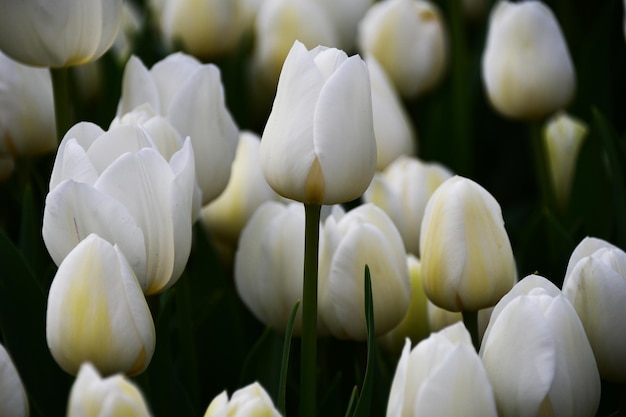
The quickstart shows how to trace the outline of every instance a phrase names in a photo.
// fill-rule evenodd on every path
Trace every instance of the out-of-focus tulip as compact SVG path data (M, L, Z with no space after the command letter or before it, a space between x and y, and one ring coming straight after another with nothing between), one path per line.
M452 325L422 341L411 350L411 343L407 340L395 372L391 387L387 409L387 417L429 416L438 417L458 415L493 417L497 416L493 390L484 367L472 344L470 335L461 322Z
M161 7L153 7L163 38L170 49L180 46L187 52L195 56L207 59L230 53L235 50L244 33L249 27L244 0L172 0L170 1L152 1Z
M0 183L1 183L9 177L12 173L15 167L15 162L12 157L0 156Z
M356 55L349 58L342 50L320 47L308 51L302 43L296 41L289 53L280 76L276 97L262 137L261 148L261 166L267 182L278 193L285 197L306 203L331 205L355 200L366 190L374 175L376 164L376 143L373 126L370 81L366 64Z
M48 69L30 67L17 62L0 52L0 139L0 156L31 156L46 153L55 149L57 145L55 115L51 77Z
M202 64L193 57L180 53L174 53L154 65L149 71L137 57L131 57L126 65L123 78L122 94L117 111L118 117L132 111L139 106L148 104L155 113L164 116L175 127L182 138L190 137L195 158L196 175L202 194L202 205L207 204L218 196L225 188L229 180L231 165L235 155L238 139L238 128L225 105L224 92L218 67L212 64Z
M566 275L563 285L563 294L569 299L581 320L595 356L601 376L607 380L622 383L626 382L626 323L624 319L626 312L626 307L624 303L626 299L626 252L606 242L602 241L604 246L585 256L579 256L584 249L578 252L570 264L574 263L570 272ZM588 238L578 245L591 246Z
M92 232L113 243L117 244L126 257L146 294L157 293L173 285L183 272L191 249L192 207L195 181L193 151L189 140L167 161L159 152L146 130L136 126L119 126L105 132L92 123L79 123L69 130L60 145L51 175L50 188L44 211L42 234L47 248L57 266L81 240Z
M280 332L285 330L291 311L297 300L302 298L303 267L304 261L304 236L305 214L302 204L293 203L288 205L273 201L269 201L262 204L253 214L241 233L238 250L235 255L234 279L238 293L246 305L259 320ZM294 334L299 334L301 328L301 308L294 324Z
M319 272L319 313L324 323L335 337L343 339L364 340L367 335L364 308L364 277L365 265L369 266L371 276L375 329L377 336L383 335L398 325L406 314L411 296L411 285L404 246L400 235L394 224L382 210L371 204L365 204L345 213L338 205L334 208L332 214L325 220L322 234L324 238L320 245Z
M18 373L6 349L0 343L0 416L15 417L29 417L29 405L25 390Z
M147 417L151 415L141 391L123 375L114 375L103 379L91 363L87 362L81 365L80 370L70 392L67 415L69 417L113 417L117 416L132 417Z
M36 0L25 0L17 2L10 0L1 0L0 7L3 11L0 15L0 49L16 60L28 65L52 67L64 67L84 64L97 59L107 51L113 42L118 30L122 8L122 0L69 0L49 2L43 2Z
M412 343L416 343L425 338L430 334L430 330L427 312L427 306L428 300L423 289L421 271L421 264L418 258L410 254L407 257L407 263L411 284L411 296L408 308L404 317L400 323L389 332L382 336L379 340L385 348L392 352L400 352L403 346L405 339L410 339Z
M546 116L566 106L574 94L576 80L575 71L566 43L558 23L552 11L542 2L533 0L516 3L505 1L497 2L491 12L488 34L482 60L483 79L489 99L494 108L505 116L520 119L532 119Z
M384 0L373 5L359 24L358 41L360 51L367 55L372 54L386 71L400 94L405 97L416 97L433 88L441 79L447 63L447 43L443 19L437 6L427 1L419 0Z
M543 415L581 417L595 415L600 399L600 380L595 360L583 327L573 307L557 288L542 277L532 276L521 280L495 307L481 345L480 354L493 387L500 416L539 416Z
M427 313L429 326L431 332L439 331L451 325L463 320L462 313L460 312L452 312L437 306L429 300L427 302Z
M381 171L399 157L404 155L413 156L417 147L417 136L407 113L397 94L394 86L383 69L373 56L369 56L365 60L368 66L370 76L372 92L373 122L377 148L377 170Z
M248 220L259 206L266 201L279 198L269 186L262 173L260 162L260 137L252 132L245 131L240 134L238 149L232 167L231 177L225 190L217 199L210 203L202 209L201 218L202 223L207 232L212 236L215 243L231 254L227 257L232 259L232 253L236 248L240 234Z
M365 15L369 7L373 4L375 0L345 0L341 1L329 0L317 0L317 2L325 8L328 18L332 20L338 36L338 44L334 46L347 51L351 51L355 49L356 45L356 41L358 24Z
M395 223L402 236L407 252L420 256L419 248L421 232L421 226L427 202L438 187L446 180L453 176L452 172L438 163L426 163L415 157L400 156L387 167L382 174L376 174L372 182L363 197L366 202L372 203L383 209Z
M517 277L516 266L510 242L506 232L500 206L493 196L481 186L472 180L458 176L453 176L440 185L428 201L422 223L420 243L424 288L430 300L439 306L450 311L475 311L495 305L498 301L514 284Z
M249 385L234 392L230 399L225 391L215 397L209 405L203 417L280 417L281 415L275 407L269 395L257 381Z
M50 287L46 318L46 334L48 346L56 362L67 372L75 375L83 362L90 361L104 374L122 372L132 375L143 372L151 360L155 346L155 331L150 311L133 271L117 245L113 245L94 234L90 234L76 246L61 263Z
M582 122L564 113L559 113L548 121L544 128L544 144L547 150L548 162L548 166L557 201L563 207L565 207L569 198L571 188L574 177L576 162L582 144L587 134L587 126Z

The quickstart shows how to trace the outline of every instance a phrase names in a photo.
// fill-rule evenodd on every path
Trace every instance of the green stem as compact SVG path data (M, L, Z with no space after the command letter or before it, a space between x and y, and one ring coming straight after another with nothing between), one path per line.
M50 72L52 81L54 101L56 125L57 137L57 141L61 141L64 135L71 126L70 107L68 80L68 68L50 68Z
M480 341L478 335L478 322L477 315L478 315L477 311L463 311L462 314L464 323L471 336L472 342L477 352L479 351L480 347Z
M305 204L305 250L302 313L301 356L300 411L300 417L312 417L316 415L316 382L317 360L317 294L319 239L319 225L321 206L314 204Z

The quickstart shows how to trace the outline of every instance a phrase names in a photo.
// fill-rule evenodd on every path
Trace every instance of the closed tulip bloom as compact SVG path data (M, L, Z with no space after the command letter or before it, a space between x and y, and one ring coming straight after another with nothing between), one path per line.
M16 368L4 346L0 345L0 416L15 417L29 417L29 408L28 399L23 385Z
M587 126L582 122L564 113L560 112L549 120L546 124L544 130L544 145L547 151L548 161L548 166L557 201L561 207L565 207L569 198L570 192L574 177L577 158L581 147L588 131Z
M492 388L483 365L472 344L470 336L462 323L457 323L435 333L421 342L411 350L411 344L407 339L393 378L389 397L386 417L433 416L468 416L497 417L497 413Z
M90 234L74 248L62 262L50 286L46 317L46 335L48 346L55 360L66 372L75 375L83 362L90 361L104 374L122 372L132 375L143 372L151 360L155 346L155 331L150 311L136 277L118 246L110 243L94 234Z
M317 2L325 9L328 16L333 22L339 37L337 47L344 50L354 50L356 45L357 31L358 25L371 5L376 1L374 0L345 0L341 1L329 0L318 0Z
M308 51L302 43L296 41L289 53L282 70L273 107L262 136L261 149L261 167L268 183L278 193L285 197L305 203L330 205L354 200L364 192L373 177L376 165L376 143L373 126L370 81L366 65L357 55L349 57L341 50L321 47Z
M57 148L55 115L51 77L48 69L30 67L17 62L0 52L0 139L0 156L31 156L47 153Z
M173 285L182 274L191 250L192 210L195 179L193 153L189 140L167 161L159 152L146 130L136 126L119 126L105 132L94 124L80 123L70 129L59 146L50 181L50 191L46 199L42 231L43 239L53 260L58 266L71 250L91 232L119 246L133 269L145 294L157 293Z
M480 349L480 354L494 389L497 404L501 417L518 416L556 416L581 417L595 415L600 399L600 380L595 360L583 327L570 302L550 283L517 291L516 286L525 285L526 278L513 288L511 297L502 299L494 309ZM533 281L548 281L541 277L535 277Z
M50 2L43 2L36 0L28 0L16 2L9 0L1 0L0 7L4 12L0 15L0 49L14 59L28 65L52 67L64 67L84 64L97 59L107 51L113 42L118 30L123 0L66 0Z
M514 284L517 277L516 266L510 242L506 232L500 206L493 196L481 186L472 180L455 175L441 184L428 201L422 222L420 244L424 287L429 299L439 306L450 311L475 311L495 305L498 301Z
M149 71L137 57L131 57L124 70L122 92L117 111L118 117L146 104L157 114L165 117L179 133L182 138L191 137L196 169L196 177L202 193L202 204L205 205L217 197L225 188L229 180L231 165L235 155L239 135L237 127L225 104L224 92L218 67L212 64L202 64L191 56L180 53L174 53L159 61Z
M544 117L566 106L574 94L576 80L575 71L566 43L558 23L552 11L542 2L533 0L516 3L503 1L497 2L491 12L486 44L482 59L482 69L483 79L489 100L495 109L506 116L518 119L532 119Z
M407 252L412 253L416 256L420 255L419 245L421 233L421 225L427 203L433 193L443 182L453 176L452 172L441 164L425 162L415 157L401 156L395 160L380 174L376 174L372 182L364 195L364 200L374 204L383 209L395 223L402 236Z
M417 136L409 117L393 85L384 70L372 55L365 59L368 66L370 76L372 92L373 122L377 148L377 171L382 171L400 156L414 156L417 146Z
M257 381L249 385L234 392L229 400L226 390L215 397L209 405L203 417L280 417L281 415L274 406L270 397L263 387Z
M337 205L326 220L323 227L323 240L320 245L319 272L319 309L322 320L334 336L342 339L365 340L367 335L364 308L364 279L365 265L370 267L376 336L384 335L398 325L406 315L411 295L411 285L404 246L398 230L386 214L379 208L371 204L365 204L346 213Z
M401 96L409 98L418 96L433 88L441 79L447 64L447 42L443 18L437 6L427 1L419 0L384 0L373 5L359 24L358 35L359 50L365 55L373 55L389 75Z
M102 378L98 372L91 363L87 362L81 365L78 375L71 388L67 413L67 417L147 417L151 416L144 398L138 387L122 375L118 375Z
M427 302L427 312L429 327L431 332L436 332L441 330L451 325L463 320L462 312L452 312L437 306L429 300Z
M563 285L563 293L573 305L581 320L595 356L600 373L603 379L620 383L626 382L626 324L623 319L626 312L624 304L626 297L626 252L606 242L606 246L595 251L590 255L580 258L565 278Z

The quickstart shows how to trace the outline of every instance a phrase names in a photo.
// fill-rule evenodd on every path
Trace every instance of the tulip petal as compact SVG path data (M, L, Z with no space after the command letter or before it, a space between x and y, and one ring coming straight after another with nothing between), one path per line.
M411 394L410 387L406 384L408 369L409 371L409 358L411 350L411 341L407 338L404 345L399 361L398 361L390 390L386 415L388 417L402 417L403 413L403 408L405 397L411 398Z
M142 127L131 125L122 125L111 129L103 134L96 140L92 144L87 153L99 173L101 173L117 159L121 155L127 152L135 152L143 148L150 148L154 147L154 143Z
M190 55L179 52L168 55L165 59L158 62L151 68L150 72L153 78L160 96L161 108L154 109L161 114L167 115L172 103L177 95L179 90L183 87L202 64L194 57Z
M99 174L86 153L84 148L79 145L75 138L65 143L63 150L63 156L58 158L59 163L56 167L56 176L55 180L60 182L69 179L86 183L91 185L95 183ZM59 184L51 185L51 189L55 187Z
M122 84L122 94L121 99L118 105L117 115L121 116L142 105L147 104L156 112L161 112L161 102L155 81L148 70L140 59L133 55L129 59L125 67Z
M565 275L565 281L578 262L583 258L591 255L598 250L604 248L614 249L618 249L616 246L602 239L590 237L585 237L576 247L572 253L568 262L567 269Z
M25 390L16 368L4 346L0 345L0 415L4 416L21 417L28 417L29 413L29 405Z

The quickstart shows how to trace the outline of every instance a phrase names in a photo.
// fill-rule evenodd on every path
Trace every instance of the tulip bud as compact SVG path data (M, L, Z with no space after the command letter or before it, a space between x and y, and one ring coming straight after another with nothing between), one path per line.
M48 69L30 67L17 62L0 52L0 139L0 156L32 156L50 152L57 147L55 114L51 78Z
M70 392L67 415L69 417L88 417L92 416L107 417L121 416L130 417L147 417L151 415L141 392L136 386L123 375L118 375L102 378L91 363L86 362L81 365L79 372Z
M380 65L372 55L365 60L368 66L370 76L372 92L373 122L377 148L377 171L382 171L400 156L410 156L414 155L417 143L417 137L411 121L390 80Z
M441 330L451 325L463 320L462 312L452 312L437 306L429 300L427 302L427 312L429 327L431 332L436 332Z
M372 203L383 209L395 223L402 236L407 251L417 256L420 254L419 247L422 221L427 202L439 185L452 176L452 172L438 163L426 163L414 157L401 156L386 168L382 174L376 174L372 182L364 195L364 201Z
M280 417L280 414L274 406L270 397L264 389L257 381L249 385L234 392L229 401L226 390L212 400L203 417Z
M594 357L582 325L572 306L554 285L541 277L523 278L496 306L493 312L480 349L480 354L494 389L497 404L501 417L546 415L579 417L595 415L600 399L600 379Z
M123 372L132 375L143 372L150 362L155 346L155 331L150 311L133 271L118 247L92 233L73 249L62 262L50 287L46 319L46 335L49 349L57 363L68 373L76 374L84 361L92 362L101 372L108 374Z
M0 416L25 417L29 417L29 408L28 399L20 378L18 373L6 349L0 343Z
M54 67L64 67L84 64L97 59L107 51L113 42L118 30L123 0L73 0L42 3L36 0L27 0L16 2L9 0L3 0L0 4L3 11L0 15L0 49L14 59L28 65Z
M333 23L338 36L338 43L336 46L346 51L355 49L358 24L362 19L370 6L376 1L374 0L344 0L340 1L332 0L318 0L317 2L325 9L328 17Z
M323 240L320 244L319 273L319 312L323 322L334 336L342 339L365 340L367 335L364 308L364 277L365 265L369 266L371 277L374 317L376 335L380 336L390 331L401 322L407 311L411 295L411 285L404 246L397 228L382 210L371 204L365 204L345 213L338 205L333 209L333 213L326 219L323 229Z
M419 0L387 0L376 3L369 9L359 25L358 32L358 42L360 51L365 55L373 55L385 70L393 82L402 97L416 97L433 88L441 79L447 63L447 43L443 19L437 6L427 1Z
M174 53L154 65L149 71L137 57L130 57L124 71L122 93L118 107L117 114L118 118L144 104L149 105L155 113L165 117L179 133L182 138L190 137L193 148L196 170L196 178L202 192L202 204L205 205L217 197L226 187L230 174L231 165L235 155L238 138L238 129L225 104L224 93L219 68L212 64L202 64L193 57L180 53Z
M498 1L491 12L486 44L482 59L482 67L483 79L489 100L495 109L506 116L519 119L532 119L544 117L566 106L574 94L576 78L572 61L564 38L555 16L547 6L539 1L525 1L517 3Z
M557 201L563 207L565 207L569 198L571 188L574 177L576 162L581 146L587 134L587 126L580 121L564 113L559 113L550 119L545 126L544 131L544 143L546 148L548 159L548 166Z
M624 301L626 297L626 253L620 249L604 241L605 246L586 256L580 257L572 255L574 266L566 276L563 285L563 293L573 305L583 325L596 359L600 373L603 379L620 383L626 382L626 324L623 319L626 312ZM589 246L589 239L578 245Z
M406 342L395 372L390 391L386 417L472 415L485 417L498 416L493 394L493 390L482 363L472 344L469 332L465 328L462 323L452 325L422 341L411 351L409 339Z
M428 201L422 223L420 242L424 288L430 300L439 306L450 311L474 311L494 305L515 283L517 275L515 262L499 204L492 195L474 181L455 175L441 184Z
M376 144L373 127L370 82L366 64L357 56L348 57L343 51L321 47L308 51L302 43L296 41L289 53L282 70L273 107L262 136L261 149L261 167L268 183L278 193L285 197L306 203L329 205L351 201L361 196L371 181L376 167Z

